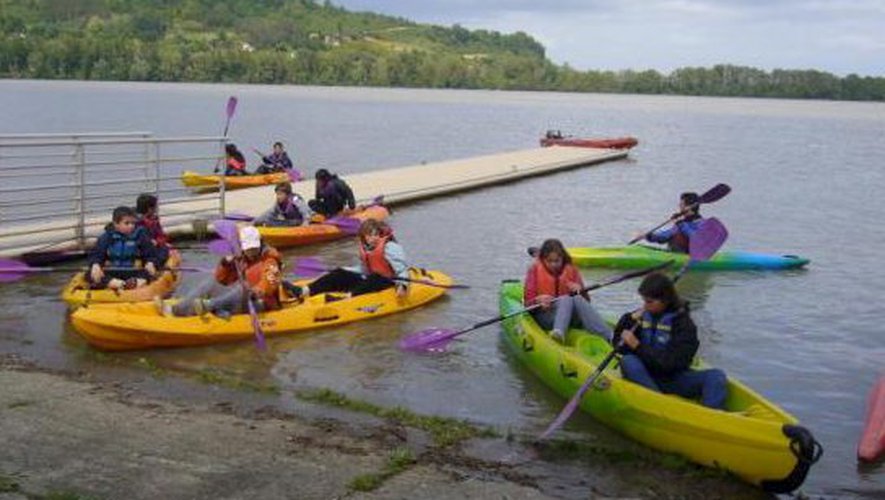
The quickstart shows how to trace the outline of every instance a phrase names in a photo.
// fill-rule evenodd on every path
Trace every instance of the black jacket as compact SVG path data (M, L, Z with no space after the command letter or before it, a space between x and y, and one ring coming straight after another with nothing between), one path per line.
M633 353L639 357L651 375L655 377L666 378L670 377L689 368L699 346L696 326L690 316L687 302L676 309L677 313L672 322L669 342L662 348L656 348L640 343ZM633 328L636 322L632 317L631 313L625 313L620 319L615 327L614 344L619 345L621 332ZM652 318L653 325L665 313ZM629 351L629 347L623 346L622 349ZM635 335L639 338L639 331L637 330ZM665 312L673 312L673 309L669 309Z
M343 210L346 206L352 209L356 206L354 195L348 184L337 176L333 176L330 180L323 185L317 182L315 190L316 198L308 203L311 209L328 217L334 216Z

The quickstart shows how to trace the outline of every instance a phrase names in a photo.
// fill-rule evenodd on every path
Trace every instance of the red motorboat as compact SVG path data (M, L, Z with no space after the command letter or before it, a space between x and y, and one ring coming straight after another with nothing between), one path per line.
M609 138L580 138L569 136L564 136L558 131L548 131L546 135L540 141L541 147L547 147L556 145L561 146L582 147L608 149L629 149L638 145L638 140L633 137Z
M882 374L874 386L869 395L865 427L859 442L857 452L859 460L870 462L874 461L881 457L885 449L885 374Z

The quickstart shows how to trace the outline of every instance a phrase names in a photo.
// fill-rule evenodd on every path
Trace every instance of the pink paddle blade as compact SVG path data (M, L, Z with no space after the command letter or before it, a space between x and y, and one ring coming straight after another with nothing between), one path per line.
M400 350L411 352L444 352L449 343L457 336L458 332L454 330L443 328L430 328L409 335L400 340L399 345Z
M690 236L689 252L691 260L702 261L708 260L719 250L726 240L728 236L728 231L720 221L714 217L702 220L697 231Z

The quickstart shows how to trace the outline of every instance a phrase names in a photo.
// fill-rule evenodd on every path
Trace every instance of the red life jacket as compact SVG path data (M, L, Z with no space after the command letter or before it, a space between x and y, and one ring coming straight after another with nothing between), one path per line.
M572 265L566 265L558 276L552 275L540 260L536 259L532 269L535 274L536 286L536 295L543 295L558 296L570 294L568 283L581 283L580 277L576 268Z
M395 273L393 268L386 258L384 253L385 247L390 237L386 237L381 239L379 243L371 250L367 250L364 244L360 243L360 257L364 267L371 273L377 274L389 278L395 277Z
M246 166L244 162L238 161L236 158L230 157L227 160L227 164L228 168L233 170L240 171L245 171Z

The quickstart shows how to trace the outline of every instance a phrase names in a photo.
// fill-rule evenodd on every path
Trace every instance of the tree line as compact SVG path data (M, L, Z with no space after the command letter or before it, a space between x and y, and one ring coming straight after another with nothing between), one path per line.
M548 61L543 46L526 33L504 34L492 31L418 24L401 18L369 13L352 13L330 3L307 0L43 0L0 0L0 78L218 82L455 88L764 97L885 101L885 77L839 76L816 70L765 70L732 65L678 69L666 74L655 71L582 71Z

